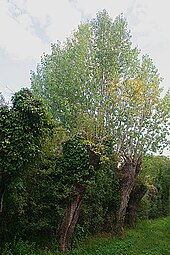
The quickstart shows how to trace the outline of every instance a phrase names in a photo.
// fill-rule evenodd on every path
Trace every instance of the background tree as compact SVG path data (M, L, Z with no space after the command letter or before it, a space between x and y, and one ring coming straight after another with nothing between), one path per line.
M15 194L15 190L17 185L22 189L24 182L22 178L27 168L26 166L32 163L36 158L39 154L41 143L44 135L48 133L54 127L54 123L46 109L38 99L27 89L23 89L13 95L12 101L12 105L10 109L5 105L0 107L0 133L1 137L0 142L0 151L1 155L0 160L0 193L1 213L2 211L3 200L5 189L7 190L10 186L14 188L11 191L11 195ZM7 186L12 183L14 185Z
M170 160L168 157L162 156L153 156L149 155L151 156L145 156L143 162L143 169L140 175L143 180L146 180L146 185L147 183L148 190L144 198L142 199L141 204L140 212L139 214L141 218L142 216L142 209L143 211L143 218L148 218L146 219L161 217L168 216L170 212Z
M77 132L81 130L84 122L84 118L91 119L94 124L93 135L96 143L102 143L103 140L112 139L113 143L113 150L119 157L121 164L117 171L122 184L122 192L117 220L119 229L123 228L125 215L130 195L137 177L141 168L141 158L149 151L154 151L165 146L167 141L169 110L169 93L161 99L159 86L162 79L159 74L151 59L146 55L141 58L139 50L132 45L130 32L129 32L125 18L120 14L113 22L105 10L102 12L98 13L96 18L84 24L80 25L78 29L71 37L67 39L63 45L59 43L52 45L52 52L50 56L45 54L37 68L37 73L32 73L31 79L32 83L32 89L38 96L43 98L48 107L53 114L54 118L60 121L69 132Z
M18 173L14 173L7 183L5 195L3 212L1 216L1 232L2 230L1 241L5 242L22 239L23 240L36 242L42 245L41 241L44 242L51 243L56 237L56 231L58 231L58 227L61 222L67 204L73 190L72 186L66 186L61 180L62 173L58 162L62 152L62 146L61 144L67 137L64 130L57 126L50 134L46 133L45 137L41 141L41 146L39 146L39 151L37 157L24 163L21 169L18 169Z

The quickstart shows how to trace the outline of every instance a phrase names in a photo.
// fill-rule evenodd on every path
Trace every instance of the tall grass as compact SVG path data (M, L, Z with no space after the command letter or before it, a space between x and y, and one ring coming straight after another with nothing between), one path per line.
M149 221L144 221L138 224L138 226L134 229L126 229L124 238L108 237L101 237L101 236L89 238L85 240L75 248L74 247L70 255L115 255L170 255L170 217ZM57 249L53 250L43 250L36 248L34 244L30 244L22 242L20 242L3 251L2 255L61 255L62 253L58 252Z

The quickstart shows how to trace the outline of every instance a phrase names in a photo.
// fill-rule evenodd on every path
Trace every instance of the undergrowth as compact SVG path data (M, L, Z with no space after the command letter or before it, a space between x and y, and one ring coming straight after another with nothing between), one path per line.
M112 254L121 255L170 255L170 217L166 218L148 221L143 221L134 229L126 229L124 237L120 238L116 237L102 236L97 236L86 239L77 245L72 251L69 255L114 255ZM55 243L52 248L42 248L37 246L36 243L31 243L21 241L11 244L6 244L2 251L2 255L62 255L57 249L57 245Z

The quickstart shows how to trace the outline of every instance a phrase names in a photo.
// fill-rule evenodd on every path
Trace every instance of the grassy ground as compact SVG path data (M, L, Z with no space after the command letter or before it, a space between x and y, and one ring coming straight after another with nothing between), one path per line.
M119 255L170 255L170 218L160 219L162 220L149 221L140 223L136 229L131 230L127 230L124 239L116 238L114 240L109 238L99 238L90 240L85 244L79 247L79 249L74 249L71 254L82 255L91 255L95 254L106 255L114 255L112 254Z
M125 235L123 238L99 237L93 237L83 241L78 247L73 249L70 255L115 255L170 255L170 217L151 221L146 221L142 222L134 229L125 231ZM62 254L56 251L42 250L38 250L34 245L20 242L14 248L8 249L1 254L4 255L60 255Z

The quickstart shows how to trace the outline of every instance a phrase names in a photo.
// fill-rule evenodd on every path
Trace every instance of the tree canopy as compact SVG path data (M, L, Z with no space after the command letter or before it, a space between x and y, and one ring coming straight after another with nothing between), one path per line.
M105 10L98 13L96 18L80 25L73 35L62 44L59 41L51 46L52 52L42 57L41 62L37 67L37 72L32 72L31 80L32 84L32 89L39 97L43 98L49 109L52 113L55 119L59 120L70 132L76 132L83 129L87 132L91 131L96 140L100 140L106 136L112 138L115 150L125 158L130 160L139 158L144 155L147 151L155 151L166 143L166 134L168 133L169 103L169 99L165 98L161 98L161 91L159 87L162 80L157 69L148 55L141 56L138 48L133 46L130 33L126 19L121 14L113 22Z

